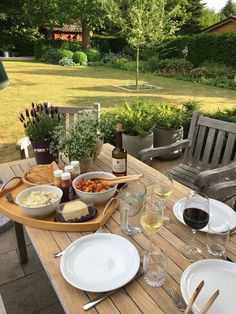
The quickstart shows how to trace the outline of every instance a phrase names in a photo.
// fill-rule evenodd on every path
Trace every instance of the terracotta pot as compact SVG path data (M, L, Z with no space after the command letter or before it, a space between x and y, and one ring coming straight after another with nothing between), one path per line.
M56 152L52 154L50 151L50 142L42 141L31 141L37 165L38 164L49 164L54 161L57 161L58 159L58 152Z

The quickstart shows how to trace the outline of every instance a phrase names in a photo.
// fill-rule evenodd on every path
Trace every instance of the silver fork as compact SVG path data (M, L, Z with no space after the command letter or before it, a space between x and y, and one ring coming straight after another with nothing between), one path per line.
M187 306L185 302L179 294L175 289L176 288L170 287L167 285L165 283L163 287L164 289L170 296L179 310L183 312L184 312ZM193 312L192 311L188 312L193 314Z

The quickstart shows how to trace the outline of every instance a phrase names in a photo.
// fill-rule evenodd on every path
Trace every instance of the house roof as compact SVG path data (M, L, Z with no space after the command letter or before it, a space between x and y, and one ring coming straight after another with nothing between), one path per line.
M225 19L210 26L206 28L201 32L205 33L203 32L208 32L214 29L216 29L227 23L233 21L231 22L236 22L236 16L232 16L228 17Z
M54 32L67 33L81 33L82 31L81 25L75 24L71 24L69 25L64 25L61 27L52 27L52 31Z

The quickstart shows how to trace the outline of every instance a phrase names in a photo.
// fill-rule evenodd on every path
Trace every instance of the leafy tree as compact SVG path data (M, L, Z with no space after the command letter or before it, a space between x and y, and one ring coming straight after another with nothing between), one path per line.
M201 29L207 28L208 27L220 21L220 14L217 14L214 9L211 9L206 7L204 8L203 9L202 14L200 18L200 25Z
M160 43L168 36L172 35L177 29L181 22L177 19L184 13L181 10L181 1L166 10L167 6L167 0L120 0L116 0L116 11L113 11L117 22L120 23L122 29L122 33L126 38L129 44L136 48L136 87L138 90L139 70L139 63L140 49L146 47L152 47Z
M232 0L228 0L225 5L220 12L223 19L236 14L236 5Z
M201 30L200 21L202 15L203 9L205 4L200 1L202 0L189 0L187 5L186 8L186 12L188 16L188 18L182 27L180 33L183 34L192 34L197 33Z

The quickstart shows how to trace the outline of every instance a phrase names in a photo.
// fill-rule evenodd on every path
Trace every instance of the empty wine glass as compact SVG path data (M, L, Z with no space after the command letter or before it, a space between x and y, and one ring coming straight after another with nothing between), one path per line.
M181 255L188 260L193 262L199 260L203 258L201 254L201 249L196 246L194 242L195 242L195 238L197 230L204 228L208 224L209 220L209 200L207 196L201 193L191 192L184 202L183 207L183 217L184 221L188 226L192 228L192 239L190 243L186 245L181 248Z
M173 180L171 174L167 173L163 174L157 174L154 184L153 188L153 192L156 197L161 200L163 214L163 218L164 224L168 224L170 222L170 218L166 216L165 217L165 212L164 210L166 206L167 200L167 199L170 195L173 189ZM156 200L155 202L155 197L154 200L153 204L155 207Z

